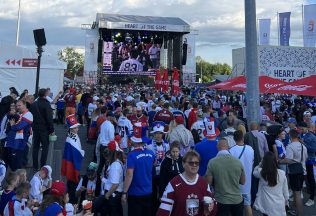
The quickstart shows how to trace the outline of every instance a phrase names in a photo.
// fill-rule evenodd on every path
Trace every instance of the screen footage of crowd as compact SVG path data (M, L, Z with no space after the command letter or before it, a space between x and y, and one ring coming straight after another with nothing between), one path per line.
M153 71L160 67L160 48L162 44L159 40L155 40L152 38L151 40L143 41L140 36L135 39L137 40L132 39L130 36L126 36L124 41L116 43L111 41L104 41L103 48L103 71L137 72L148 71Z

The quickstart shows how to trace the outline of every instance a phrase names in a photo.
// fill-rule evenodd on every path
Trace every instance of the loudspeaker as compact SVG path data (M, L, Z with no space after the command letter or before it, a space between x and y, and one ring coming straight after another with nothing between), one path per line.
M183 50L182 61L182 65L186 65L187 57L187 43L184 43L183 46Z
M98 50L97 63L101 63L102 62L102 58L103 44L103 40L101 39L99 39L98 44Z
M45 33L44 29L37 29L33 30L34 37L35 43L38 46L42 46L46 45L46 40Z

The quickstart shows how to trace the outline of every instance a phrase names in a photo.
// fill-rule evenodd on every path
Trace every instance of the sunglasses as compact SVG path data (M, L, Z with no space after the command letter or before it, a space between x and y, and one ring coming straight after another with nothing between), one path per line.
M187 164L188 162L189 166L199 166L200 162L196 161L188 161Z

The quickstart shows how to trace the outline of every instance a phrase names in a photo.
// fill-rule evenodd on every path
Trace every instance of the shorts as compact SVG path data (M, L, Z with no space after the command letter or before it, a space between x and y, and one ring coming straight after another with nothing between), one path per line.
M291 174L287 175L289 176L289 181L290 189L293 191L301 191L303 187L304 177L304 175L302 174Z
M242 194L243 200L244 207L245 206L250 206L251 204L251 194L250 193L248 194Z

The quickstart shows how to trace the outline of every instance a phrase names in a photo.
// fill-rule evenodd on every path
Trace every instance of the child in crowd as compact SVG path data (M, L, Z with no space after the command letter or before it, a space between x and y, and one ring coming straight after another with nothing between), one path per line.
M1 193L0 208L0 214L3 215L3 213L4 209L7 204L16 194L14 190L18 184L19 180L19 176L14 172L9 172L6 177L5 177L3 186L4 190L2 194Z
M90 201L92 201L97 197L100 195L101 187L101 180L100 176L97 175L97 169L98 167L96 163L92 162L88 166L86 174L81 178L79 183L76 189L76 194L81 203L82 201L86 199ZM81 206L79 206L80 210Z
M61 175L66 177L67 181L67 190L69 194L69 202L73 204L77 203L76 194L76 189L79 181L81 166L83 160L84 154L84 150L82 150L81 145L80 139L78 135L78 131L80 125L74 115L69 115L66 119L67 124L69 128L65 144L62 162Z
M43 198L43 193L50 188L51 185L49 175L49 169L46 167L48 166L43 166L33 177L30 182L30 183L32 187L31 192L30 194L31 198L35 199L40 203L42 202Z
M4 210L4 216L10 216L14 215L19 216L32 216L33 214L31 210L33 203L32 201L27 202L27 204L22 200L27 199L28 199L30 193L31 187L32 186L28 183L24 182L24 183L19 184L16 189L16 194L15 198L14 198L9 201L8 202Z
M18 184L24 183L28 182L27 175L27 173L25 169L18 169L15 171L18 176L19 176L19 182Z
M45 197L39 209L35 215L38 216L52 216L50 215L59 216L66 215L66 213L65 204L68 203L69 199L68 193L67 193L65 184L61 181L57 181L52 183L52 186L50 190L48 195L46 196Z

